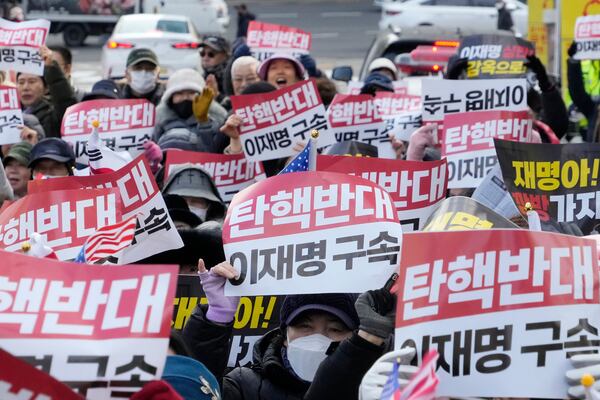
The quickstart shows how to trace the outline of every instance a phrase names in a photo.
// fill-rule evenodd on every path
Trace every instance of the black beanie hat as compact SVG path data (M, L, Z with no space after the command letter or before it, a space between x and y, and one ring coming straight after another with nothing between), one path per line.
M267 82L261 81L254 83L247 86L241 93L242 95L255 94L266 93L276 91L277 89L276 87Z
M280 328L283 330L299 315L305 311L313 310L329 312L337 317L351 330L357 329L359 325L359 318L354 306L359 295L338 293L336 294L316 294L292 295L286 296L280 310Z

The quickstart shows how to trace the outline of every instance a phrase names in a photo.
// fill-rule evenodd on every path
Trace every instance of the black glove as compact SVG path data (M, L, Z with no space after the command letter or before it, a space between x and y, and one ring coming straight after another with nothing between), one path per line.
M549 79L547 74L546 69L540 59L534 55L528 55L527 58L528 61L525 64L525 66L535 73L541 90L545 92L549 91L553 86Z
M458 56L454 56L449 59L448 67L447 65L446 79L456 80L460 77L461 73L467 69L468 65L468 58L458 58Z
M577 51L577 47L576 42L573 41L567 51L567 55L568 54L570 58L573 58Z
M302 55L301 55L299 60L302 65L303 65L309 76L309 77L313 77L317 78L321 76L321 72L317 69L316 62L314 58L308 54L304 54Z
M360 323L359 329L380 338L385 339L394 332L395 322L395 316L396 296L387 289L383 288L381 289L368 291L360 295L355 304L356 311L359 317Z

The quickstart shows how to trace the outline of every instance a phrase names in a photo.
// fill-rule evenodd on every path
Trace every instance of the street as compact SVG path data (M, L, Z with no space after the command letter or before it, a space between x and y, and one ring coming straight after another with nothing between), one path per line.
M264 0L246 3L251 11L256 14L258 20L297 27L312 33L313 42L311 53L316 58L318 67L326 71L340 65L351 65L357 74L363 59L376 33L380 10L368 0L357 2L339 2L334 1L318 2L304 2L300 4L293 4L284 0L273 1ZM102 45L109 38L105 37L89 37L86 42L86 46L72 49L74 62L73 77L76 85L88 90L100 77L100 64ZM236 23L236 10L230 5L231 24L227 36L230 39L235 37ZM62 45L62 35L52 35L48 41L49 45Z

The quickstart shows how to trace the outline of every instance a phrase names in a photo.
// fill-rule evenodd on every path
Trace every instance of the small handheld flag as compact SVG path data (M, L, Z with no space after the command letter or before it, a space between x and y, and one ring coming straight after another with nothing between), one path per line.
M285 167L279 174L291 173L292 172L303 172L316 170L317 139L320 133L316 130L311 131L311 137L302 151L295 156Z
M91 264L114 255L118 253L130 245L134 237L137 220L135 216L116 224L105 226L98 229L95 233L88 237L75 260L75 262Z
M91 123L93 128L87 143L86 148L89 159L89 163L90 175L95 175L113 172L123 167L132 160L128 153L124 152L118 153L110 149L101 143L98 130L100 125L99 121L95 120Z

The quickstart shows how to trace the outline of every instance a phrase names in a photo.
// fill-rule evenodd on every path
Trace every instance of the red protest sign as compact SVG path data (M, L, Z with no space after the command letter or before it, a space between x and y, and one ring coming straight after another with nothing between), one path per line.
M167 353L174 294L176 288L178 267L166 265L130 265L125 268L116 268L51 261L46 259L34 259L24 255L1 252L3 263L2 276L3 280L2 293L4 307L0 313L0 347L17 357L31 359L35 366L40 366L47 373L75 389L86 398L118 398L117 392L135 393L149 380L160 378Z
M0 399L14 398L32 400L40 399L51 400L80 400L84 399L68 387L44 372L0 349L0 378Z
M223 229L223 240L226 257L241 274L240 279L226 287L226 293L248 295L336 292L360 292L382 286L396 269L402 238L401 226L398 222L392 199L384 189L371 182L358 177L330 172L307 172L279 175L257 183L237 194L229 207Z
M253 56L261 61L266 59L276 53L286 53L298 56L309 53L312 39L310 33L297 28L281 25L256 21L250 21L247 34L246 43L250 48Z
M42 76L44 67L42 59L39 52L39 48L45 44L50 27L50 22L42 19L18 22L12 22L4 19L0 19L0 50L3 56L0 60L0 70L9 71L14 71L33 74Z
M209 174L215 183L221 197L226 202L230 202L234 195L241 190L258 181L266 178L265 172L261 162L251 161L247 160L242 153L233 155L174 150L168 150L166 155L165 170L165 182L171 172L176 168L189 164L201 167Z
M127 151L134 157L143 152L143 143L151 138L155 124L155 105L144 99L103 99L82 102L69 107L66 111L61 124L61 135L62 139L72 144L78 163L88 164L88 157L86 149L87 142L92 130L92 122L98 120L100 124L98 128L99 136L103 143L109 148L115 151Z
M138 223L133 244L125 250L120 258L121 263L130 263L164 251L182 247L183 244L168 213L166 206L145 157L141 155L124 167L112 173L81 177L77 176L30 181L28 187L29 193L39 193L59 190L78 189L89 187L104 187L117 188L121 197L123 205L123 218L137 217Z
M397 349L410 344L422 354L433 348L440 352L438 396L519 397L563 398L567 388L564 373L569 366L568 355L596 348L599 344L598 329L600 322L598 273L596 243L590 240L552 233L502 229L446 232L418 232L405 235L405 248L420 250L403 252L397 284L396 344ZM498 385L499 379L512 385Z
M378 91L376 93L374 101L382 118L387 124L386 129L388 134L393 134L398 140L409 141L412 133L421 126L422 121L421 114L421 96L410 95L406 93L395 93Z
M8 86L0 86L0 122L0 144L11 144L21 141L20 134L21 130L19 126L23 125L22 113L16 88Z
M404 233L422 229L427 219L440 201L445 200L447 185L447 167L445 159L431 162L425 162L390 160L374 158L318 155L317 160L317 171L323 171L336 172L359 176L377 184L388 192L393 200L397 215L398 221L402 224Z
M506 111L483 111L449 114L444 116L444 128L441 142L442 146L442 156L448 158L449 178L449 188L470 188L478 186L497 163L497 158L494 143L494 138L499 138L517 141L530 142L532 138L532 122L527 111L514 112Z
M32 193L14 202L0 213L0 247L9 251L15 251L20 250L23 243L29 240L34 232L46 237L47 245L52 248L61 260L73 259L78 253L86 238L95 232L98 228L115 223L122 218L122 203L116 189L105 189L67 190L51 191L47 193Z
M286 88L272 92L260 94L231 96L234 112L243 119L243 124L240 129L241 139L246 159L254 161L260 161L285 157L294 155L293 146L296 142L308 140L313 129L319 130L320 134L318 144L319 148L333 144L335 141L328 131L325 109L320 97L314 80L299 82Z

